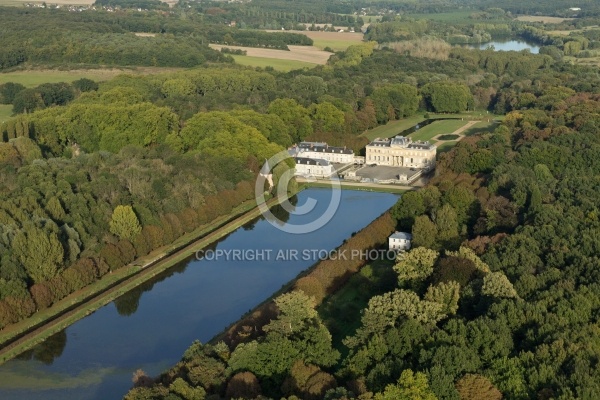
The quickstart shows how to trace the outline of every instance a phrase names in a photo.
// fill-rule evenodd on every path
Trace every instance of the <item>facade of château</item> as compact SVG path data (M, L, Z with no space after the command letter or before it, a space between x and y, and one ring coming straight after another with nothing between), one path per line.
M316 177L325 178L331 177L334 174L335 170L332 164L328 161L324 159L316 159L301 157L296 157L295 160L296 164L295 169L295 175Z
M408 167L429 170L435 169L436 153L437 147L431 143L418 141L414 142L409 138L399 136L389 139L376 139L366 146L366 163L388 166Z

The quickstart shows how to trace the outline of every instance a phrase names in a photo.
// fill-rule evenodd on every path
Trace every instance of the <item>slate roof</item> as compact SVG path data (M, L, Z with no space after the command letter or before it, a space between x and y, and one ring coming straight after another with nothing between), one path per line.
M402 232L395 232L394 234L390 235L389 239L397 239L412 240L412 236L410 233Z
M353 150L342 147L328 146L326 143L320 142L301 142L297 147L303 151L310 151L324 153L353 154Z
M309 165L313 165L328 166L330 165L329 161L322 159L316 159L301 157L296 157L295 160L296 164Z

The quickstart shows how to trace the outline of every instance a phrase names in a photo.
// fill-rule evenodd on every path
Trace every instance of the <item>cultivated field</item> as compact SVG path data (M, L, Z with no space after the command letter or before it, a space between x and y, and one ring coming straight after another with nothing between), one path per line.
M34 87L44 83L71 82L85 77L97 81L105 81L123 73L132 74L150 74L180 70L176 68L138 67L140 68L125 69L114 68L100 69L58 70L50 70L46 69L17 71L5 73L0 73L0 84L8 82L20 83L27 87Z
M331 54L331 53L323 51L313 46L288 46L290 51L270 49L235 46L211 44L209 46L214 49L219 50L224 47L235 49L245 50L247 52L247 56L271 59L298 61L306 63L318 64L325 65Z
M339 32L307 31L286 31L289 32L300 33L312 39L315 47L322 50L326 47L329 47L336 51L341 51L346 49L351 45L359 43L363 41L363 33ZM267 30L269 32L279 32L281 31Z
M543 23L556 24L564 22L565 21L572 20L575 18L566 18L546 16L520 16L516 18L518 21L527 22L539 22Z

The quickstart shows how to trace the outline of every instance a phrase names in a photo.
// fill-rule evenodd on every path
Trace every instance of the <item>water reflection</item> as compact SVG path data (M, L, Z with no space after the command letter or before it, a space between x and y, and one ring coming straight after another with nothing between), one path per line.
M22 360L31 360L33 359L41 362L46 365L52 365L56 357L60 357L66 347L67 339L66 331L63 330L51 336L39 345L30 350L27 351L18 356L17 359Z

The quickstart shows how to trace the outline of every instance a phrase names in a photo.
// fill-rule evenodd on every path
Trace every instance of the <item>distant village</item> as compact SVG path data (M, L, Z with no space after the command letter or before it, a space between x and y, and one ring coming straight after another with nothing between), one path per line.
M376 139L365 147L365 156L355 156L353 150L346 147L335 147L323 142L302 142L290 148L289 153L296 161L295 176L320 179L341 179L357 182L379 184L394 184L407 185L412 183L425 173L432 171L435 167L437 147L429 142L413 141L409 138L401 136L397 136L387 139Z

